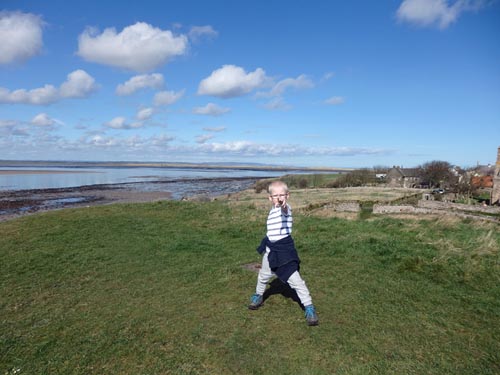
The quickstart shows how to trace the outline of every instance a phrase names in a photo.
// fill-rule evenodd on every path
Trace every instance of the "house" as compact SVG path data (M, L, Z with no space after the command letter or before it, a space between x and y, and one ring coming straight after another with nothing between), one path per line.
M410 188L419 187L420 183L419 170L416 168L404 168L397 166L393 166L387 173L386 179L389 186Z
M486 176L473 176L471 179L471 183L472 187L477 188L492 188L493 186L493 176L488 175Z
M493 187L491 197L491 204L500 204L500 148L499 146L497 153L497 158L496 165L493 177Z

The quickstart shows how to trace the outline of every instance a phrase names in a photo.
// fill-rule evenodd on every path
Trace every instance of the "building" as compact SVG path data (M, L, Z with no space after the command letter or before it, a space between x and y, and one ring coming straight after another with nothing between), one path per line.
M418 168L404 168L397 166L393 166L387 173L386 179L389 186L410 188L419 187L420 183L420 178L418 175Z
M493 178L493 186L491 198L491 204L500 204L500 148L499 146L497 153L497 157L494 175Z
M471 177L471 183L472 187L477 188L492 188L493 186L493 176L487 175L485 176L475 176Z

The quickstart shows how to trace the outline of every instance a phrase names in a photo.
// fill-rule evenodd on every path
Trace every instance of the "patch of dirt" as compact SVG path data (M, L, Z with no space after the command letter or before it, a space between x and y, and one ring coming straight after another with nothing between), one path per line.
M258 273L261 267L261 265L260 263L252 262L254 263L250 263L242 265L242 269L243 268L250 271Z

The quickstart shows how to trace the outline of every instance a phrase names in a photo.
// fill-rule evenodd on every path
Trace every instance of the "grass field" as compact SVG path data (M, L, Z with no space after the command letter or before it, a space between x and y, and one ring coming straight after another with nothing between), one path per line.
M498 224L454 219L410 220L379 218L348 220L295 214L294 235L302 262L302 273L311 291L320 319L319 327L307 327L301 308L282 285L273 281L271 295L259 311L249 311L246 306L255 286L256 274L243 266L259 260L255 248L263 235L267 209L252 203L211 202L207 203L165 201L147 204L116 205L50 212L0 223L0 254L2 261L0 281L0 374L386 374L500 374L500 233Z

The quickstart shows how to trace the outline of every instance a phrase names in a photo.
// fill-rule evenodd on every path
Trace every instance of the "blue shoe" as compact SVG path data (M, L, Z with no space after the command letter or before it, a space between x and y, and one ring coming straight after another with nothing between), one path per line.
M310 304L312 305L305 306L305 315L306 321L309 326L315 326L319 324L319 320L317 315L315 309L314 305Z
M251 296L251 302L248 308L252 310L257 310L263 303L263 295L255 294Z

